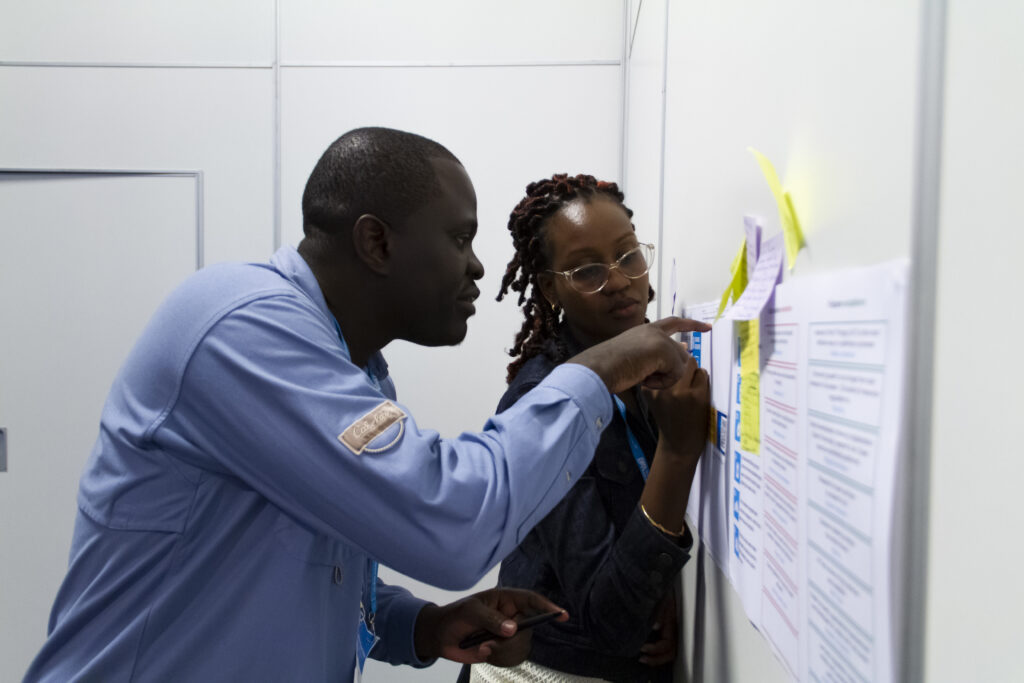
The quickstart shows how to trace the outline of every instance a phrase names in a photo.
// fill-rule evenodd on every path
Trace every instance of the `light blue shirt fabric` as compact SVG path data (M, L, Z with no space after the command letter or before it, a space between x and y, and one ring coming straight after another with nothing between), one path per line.
M102 415L99 438L81 479L69 568L50 615L49 638L26 675L26 681L349 681L352 677L359 609L370 558L419 580L449 589L466 589L507 555L569 490L588 465L612 409L607 389L594 373L579 365L563 364L513 408L489 420L482 431L448 439L418 425L409 412L368 444L373 452L354 453L338 439L349 426L396 393L382 356L373 356L369 367L382 382L378 392L365 372L347 358L314 275L293 247L284 247L266 264L229 264L209 267L187 279L157 311L115 380ZM387 662L420 665L413 650L413 623L423 603L402 589L379 583L376 628L382 639L371 655Z

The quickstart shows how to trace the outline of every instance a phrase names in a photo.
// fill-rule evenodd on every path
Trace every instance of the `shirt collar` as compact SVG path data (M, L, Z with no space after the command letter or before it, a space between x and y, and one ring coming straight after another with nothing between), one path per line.
M290 245L280 247L270 260L271 266L286 279L307 296L316 306L321 313L325 324L333 331L334 327L333 317L314 274L305 260L298 252L296 248ZM381 353L377 350L368 361L367 366L378 378L382 379L388 376L388 367Z

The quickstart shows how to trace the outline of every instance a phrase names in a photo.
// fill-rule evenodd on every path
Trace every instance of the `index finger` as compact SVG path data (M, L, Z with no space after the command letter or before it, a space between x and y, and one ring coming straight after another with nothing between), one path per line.
M712 325L700 321L672 316L670 316L650 323L670 335L681 332L707 332L712 329Z

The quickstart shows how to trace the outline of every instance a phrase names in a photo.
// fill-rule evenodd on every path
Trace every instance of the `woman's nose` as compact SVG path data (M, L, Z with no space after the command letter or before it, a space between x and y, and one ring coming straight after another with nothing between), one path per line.
M629 287L630 280L624 276L618 268L613 268L609 271L608 280L602 291L613 293Z

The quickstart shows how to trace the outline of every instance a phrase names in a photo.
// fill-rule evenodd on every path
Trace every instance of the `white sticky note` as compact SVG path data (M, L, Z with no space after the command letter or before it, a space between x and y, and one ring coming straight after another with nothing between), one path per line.
M757 318L766 303L771 296L779 279L784 251L783 235L779 234L762 242L759 256L750 280L741 297L725 312L724 317L734 320L751 320Z

